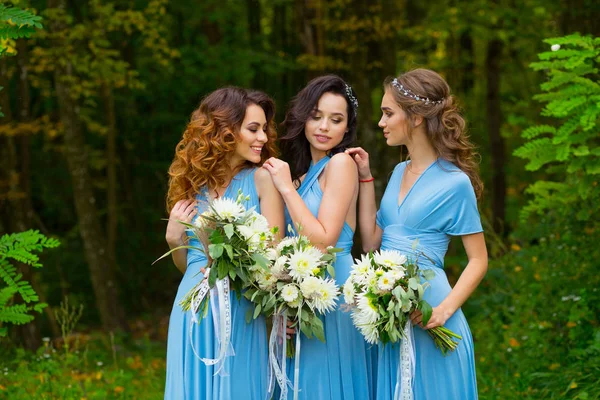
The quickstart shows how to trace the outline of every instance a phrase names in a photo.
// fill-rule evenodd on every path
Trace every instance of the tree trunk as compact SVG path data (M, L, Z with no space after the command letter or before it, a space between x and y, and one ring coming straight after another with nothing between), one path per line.
M500 66L501 56L503 48L503 43L497 39L493 39L488 45L486 61L487 101L486 100L488 132L490 143L490 150L492 166L492 203L493 225L496 232L500 234L507 234L504 230L505 226L505 206L506 180L504 166L505 160L505 149L504 140L501 135L501 126L502 120L500 94L500 81L501 77Z
M60 116L64 129L64 151L72 181L76 212L78 217L80 232L84 246L86 260L88 264L97 307L104 328L110 330L126 328L123 311L119 302L118 286L114 277L105 236L99 219L89 171L87 161L87 155L79 106L72 96L71 90L64 78L72 76L72 67L69 60L64 66L61 62L55 64L54 80ZM60 22L52 21L49 25L49 30L56 33L66 29ZM49 8L65 8L65 0L48 0ZM60 38L53 44L57 47L65 47Z
M118 214L117 197L118 189L116 165L117 161L116 136L116 121L114 97L112 89L105 84L102 88L107 128L106 154L107 162L107 244L108 258L111 262L111 266L114 272L116 265L116 250L118 223Z

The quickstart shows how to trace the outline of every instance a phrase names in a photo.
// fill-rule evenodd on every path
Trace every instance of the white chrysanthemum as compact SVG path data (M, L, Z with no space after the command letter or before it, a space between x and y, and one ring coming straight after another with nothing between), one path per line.
M379 338L379 332L376 325L367 323L368 324L363 324L359 326L358 326L361 333L364 337L367 342L371 344L375 344L378 342Z
M315 255L315 253L311 251L298 251L290 255L289 260L290 275L294 278L301 279L314 274L313 269L317 266L320 261L320 256Z
M307 276L300 284L300 288L302 295L306 298L312 298L312 296L320 290L321 283L321 279L313 276Z
M285 302L289 303L294 301L298 298L299 294L299 291L297 286L293 284L286 284L281 290L281 296Z
M312 246L308 246L303 250L308 253L313 257L318 260L320 260L323 255L323 253L317 248Z
M324 313L328 312L334 309L336 305L337 297L339 293L339 289L335 283L332 279L320 279L320 284L316 291L312 297L312 301L314 306L319 312Z
M405 277L406 273L405 274L405 269L402 267L398 267L400 268L394 268L392 269L388 272L396 281Z
M371 271L371 267L370 262L367 256L362 255L360 260L355 258L355 264L352 268L351 276L354 282L360 285L366 284L369 276L369 272Z
M390 273L388 272L379 277L378 282L377 284L379 289L383 291L388 291L392 290L396 281Z
M270 261L275 261L277 258L277 252L272 248L268 248L265 253L266 258Z
M374 259L377 264L385 266L391 268L395 266L404 264L407 260L406 256L394 250L382 250L379 252L374 253Z
M344 285L343 290L345 303L351 305L355 305L355 300L356 292L352 278L348 278L348 279Z
M365 295L359 295L358 298L357 305L361 319L362 323L373 323L378 321L380 317L379 311L378 310Z
M276 259L271 269L272 273L279 276L285 273L286 266L285 265L288 260L288 256L280 256L280 257Z
M280 241L276 248L277 252L280 253L284 250L284 248L291 246L295 246L297 242L297 237L286 237Z
M213 201L212 206L213 209L219 219L228 221L232 222L239 218L244 214L245 210L243 206L235 201L231 199L227 198L220 198Z
M273 274L264 272L264 270L263 269L261 273L259 270L258 274L257 279L256 279L260 289L268 291L274 289L275 286L277 282L277 279Z
M301 296L298 296L295 300L287 303L288 307L293 308L298 308L302 304L302 300Z
M193 225L199 229L203 229L206 225L206 221L204 217L210 216L213 214L209 211L206 211L200 215L194 220Z

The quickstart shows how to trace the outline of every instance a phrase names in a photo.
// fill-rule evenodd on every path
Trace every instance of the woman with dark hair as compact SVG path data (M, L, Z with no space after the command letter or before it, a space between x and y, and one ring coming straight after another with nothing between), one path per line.
M175 248L187 242L186 230L177 220L190 223L206 206L207 200L222 197L236 199L239 189L251 199L244 204L248 208L255 206L267 219L270 225L284 228L283 202L267 170L257 167L265 160L276 155L275 141L276 135L274 121L275 107L273 102L265 93L232 87L217 90L208 95L194 112L181 140L177 145L174 160L169 169L169 188L167 198L167 209L170 213L166 236L170 248ZM260 317L247 324L245 320L246 312L253 307L243 297L239 300L230 292L231 316L231 342L235 355L226 357L222 371L227 373L217 373L217 367L199 358L214 359L217 355L218 344L211 308L199 324L193 322L191 313L182 311L179 302L188 291L204 278L203 269L208 261L203 252L180 249L172 253L174 262L184 275L179 287L169 322L165 399L205 399L214 400L247 399L263 400L267 389L267 344L265 319ZM200 243L190 239L188 244L199 247Z
M347 154L352 155L358 167L361 182L359 204L359 220L364 251L379 249L397 250L414 258L419 254L425 255L418 258L419 267L432 269L436 275L425 292L425 298L434 309L427 324L423 326L420 311L410 315L414 325L415 367L414 376L410 376L411 366L408 358L401 356L399 344L379 347L377 370L377 399L459 399L463 400L476 399L477 394L473 342L468 324L460 308L482 280L487 270L488 257L476 199L482 193L482 184L477 172L474 150L465 133L465 122L458 110L448 85L441 76L431 70L416 69L384 82L385 93L381 104L382 116L379 125L389 146L407 146L410 159L397 165L389 181L378 212L376 208L374 187L369 165L368 154L361 148L348 149ZM460 236L468 257L468 264L453 289L449 284L444 269L444 258L451 236ZM444 357L425 330L442 325L462 336L457 349Z
M300 229L315 245L323 249L331 245L343 250L336 256L335 279L340 286L348 278L353 261L350 253L356 224L356 204L358 193L358 178L357 169L352 158L343 152L354 140L356 136L358 103L352 89L339 76L329 75L313 79L293 100L284 122L285 134L281 139L283 154L290 164L276 158L267 159L264 166L271 174L275 185L283 197L286 207L286 223ZM375 356L353 324L349 313L334 311L324 317L325 344L316 339L302 338L298 386L300 399L310 400L329 399L361 400L373 398ZM288 377L293 380L294 362L289 362Z

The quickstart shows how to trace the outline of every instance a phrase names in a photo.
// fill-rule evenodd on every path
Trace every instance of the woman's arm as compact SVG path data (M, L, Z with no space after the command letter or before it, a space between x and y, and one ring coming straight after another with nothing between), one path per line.
M285 231L284 204L280 194L274 185L269 172L263 168L259 168L255 173L254 177L260 204L261 213L267 220L272 228L276 226L279 228L277 240L283 236Z
M488 262L488 256L483 232L474 234L462 236L462 241L466 251L469 260L465 269L462 273L458 281L447 297L436 307L434 307L431 317L424 329L430 329L444 324L464 303L475 290L487 272ZM411 317L414 324L421 324L422 317L419 312L415 312Z
M177 221L180 221L190 223L197 212L196 204L195 200L180 200L175 205L171 211L170 214L165 237L170 249L176 248L185 244L186 235L185 231L186 227ZM187 249L180 249L171 253L173 261L178 269L183 273L185 273L187 266Z
M358 167L359 177L360 180L371 180L368 182L361 182L360 186L358 203L359 205L359 215L358 219L360 228L362 246L364 252L368 252L372 250L376 250L380 247L382 238L382 229L377 225L376 220L377 210L375 196L375 188L370 169L369 162L369 154L363 149L359 147L347 149L346 153L350 155Z
M329 246L333 246L337 243L347 216L356 194L358 178L356 166L350 157L343 153L334 155L326 168L325 183L322 200L317 218L314 217L294 187L288 164L281 160L272 158L267 161L264 166L271 174L273 181L283 198L293 221L295 225L300 225L302 229L302 234L306 235L317 247L324 249Z

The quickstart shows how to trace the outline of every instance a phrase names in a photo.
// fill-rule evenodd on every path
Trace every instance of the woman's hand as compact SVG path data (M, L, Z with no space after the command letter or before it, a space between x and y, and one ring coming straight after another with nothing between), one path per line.
M291 191L295 191L295 189L292 181L290 169L288 163L274 157L270 157L263 165L263 169L264 168L270 173L273 183L279 192L283 195Z
M184 244L183 237L185 233L186 227L178 222L179 221L190 223L197 212L195 200L179 200L170 212L166 233L166 238L168 245L172 248L180 246Z
M439 326L443 326L446 322L452 315L452 313L439 306L437 307L433 307L431 316L427 324L428 325L423 326L422 321L422 315L421 311L417 310L412 313L410 317L414 325L418 325L422 328L426 330L434 328Z
M369 155L363 148L359 147L349 148L345 150L345 153L350 155L357 165L358 169L359 177L360 180L369 179L372 177L370 169L369 160Z

